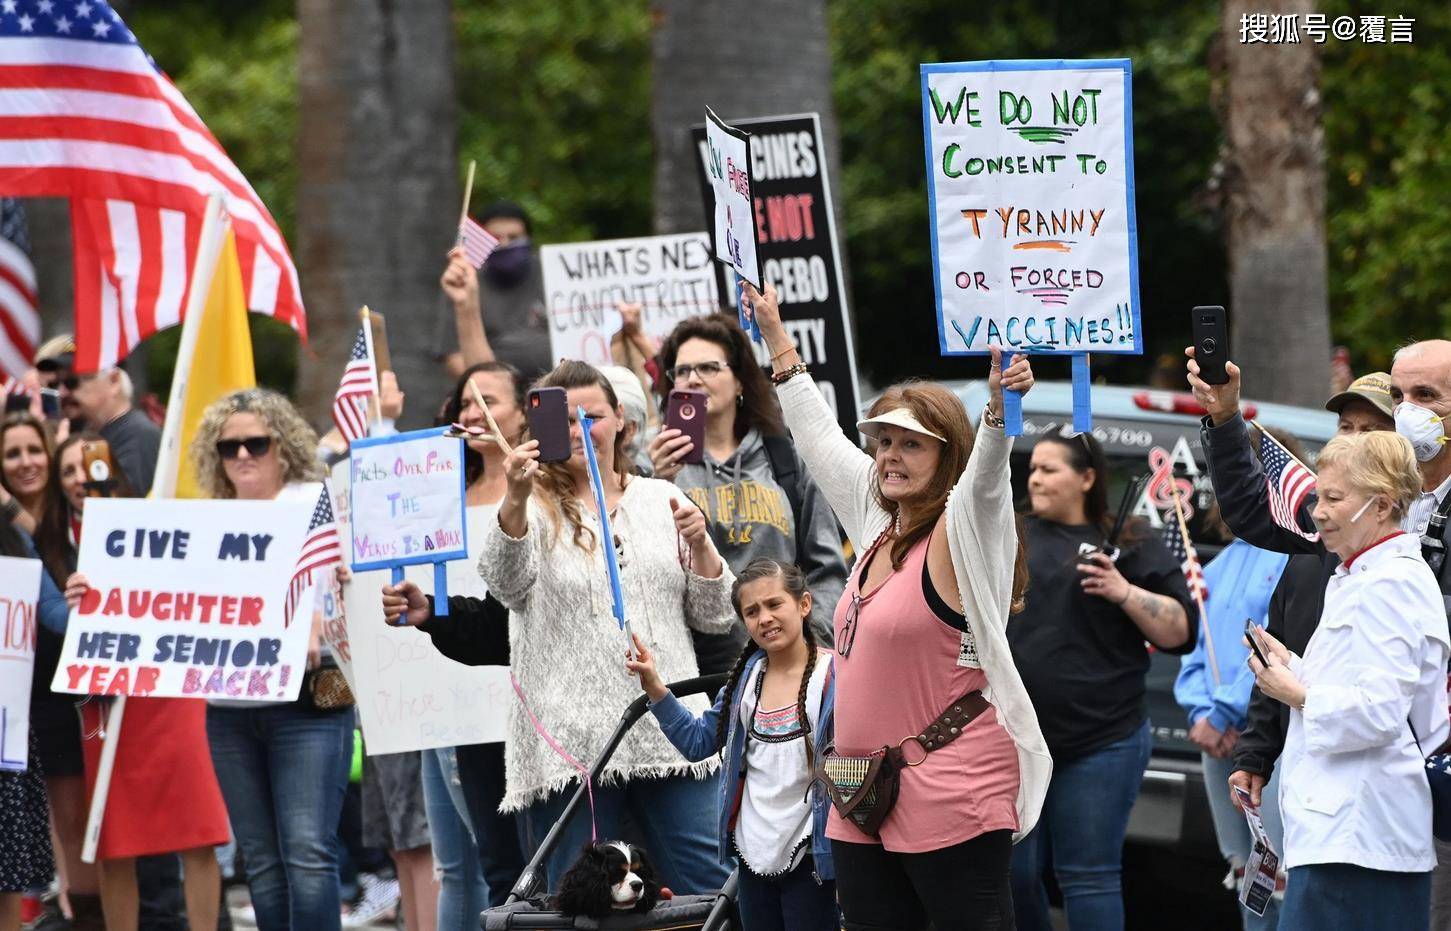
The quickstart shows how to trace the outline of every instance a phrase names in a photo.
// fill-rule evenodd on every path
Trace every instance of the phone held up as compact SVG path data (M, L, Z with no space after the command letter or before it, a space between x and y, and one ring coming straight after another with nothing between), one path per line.
M1252 619L1246 619L1244 633L1253 654L1263 666L1268 666L1266 649L1259 638L1259 628Z
M706 405L706 394L702 391L678 388L671 390L669 395L665 423L665 427L679 430L692 441L693 449L679 461L684 463L697 464L703 461Z
M1219 385L1227 383L1228 377L1226 366L1229 350L1228 315L1224 306L1194 306L1192 314L1193 345L1195 349L1195 358L1200 370L1199 377L1208 384Z
M526 401L526 416L531 437L539 443L539 462L559 462L569 460L571 450L566 389L555 387L530 389Z
M85 479L83 486L88 497L113 497L116 493L115 471L108 442L104 440L93 440L84 442L82 451Z

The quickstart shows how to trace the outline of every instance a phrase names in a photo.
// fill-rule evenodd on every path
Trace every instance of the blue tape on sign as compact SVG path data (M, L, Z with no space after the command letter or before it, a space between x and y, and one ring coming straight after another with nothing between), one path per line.
M1091 388L1089 359L1087 354L1074 354L1072 358L1073 420L1075 433L1088 433L1092 431Z
M760 343L763 339L754 316L754 311L751 303L745 295L743 284L745 280L738 273L735 277L735 284L738 301L738 321L741 327L755 342Z
M1005 434L1009 437L1021 436L1023 431L1022 412L1022 396L1020 392L1005 389L1003 393L1003 410L1002 414L1005 425ZM1014 360L1014 354L1005 352L1002 357L1001 365L1004 374Z
M434 597L435 605L434 614L439 617L448 616L449 612L448 601L447 569L445 562L436 562L434 566Z

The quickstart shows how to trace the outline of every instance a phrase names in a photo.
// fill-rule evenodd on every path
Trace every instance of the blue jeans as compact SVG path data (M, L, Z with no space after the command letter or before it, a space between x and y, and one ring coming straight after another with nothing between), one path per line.
M835 931L842 926L836 903L835 882L830 880L818 882L813 873L813 859L808 854L797 867L784 875L768 877L759 876L742 864L739 869L738 907L743 931Z
M422 751L423 790L435 864L440 877L436 925L441 929L477 927L480 913L488 906L488 890L485 884L477 848L471 831L466 824L467 812L458 775L456 756L453 747Z
M695 779L685 775L665 778L641 778L608 787L594 786L598 840L620 839L626 810L644 836L646 848L663 884L678 894L699 894L719 891L729 873L718 857L715 778ZM578 858L591 835L589 803L583 802L545 863L549 890L557 889L559 879ZM572 787L533 804L523 811L530 850L536 850L562 813L573 791Z
M354 716L351 710L318 712L292 704L252 708L208 708L207 728L212 758L236 840L243 853L250 892L259 931L298 929L333 931L340 928L340 909L337 830L351 762Z
M1050 931L1049 906L1042 878L1051 850L1055 875L1064 898L1069 927L1074 931L1121 931L1125 923L1121 883L1123 845L1129 819L1149 757L1151 745L1148 721L1131 735L1083 757L1056 765L1038 824L1014 849L1012 867L1013 897L1019 931Z
M1234 869L1244 869L1254 842L1244 814L1234 806L1229 797L1228 778L1234 770L1232 759L1219 759L1201 753L1206 791L1221 854ZM1283 856L1283 825L1280 817L1278 791L1278 769L1262 791L1260 810L1266 832L1276 852ZM1263 916L1257 916L1240 904L1244 931L1276 931L1281 902L1272 897ZM1236 889L1234 894L1238 897L1240 890Z
M1289 869L1285 900L1280 913L1280 927L1286 931L1380 931L1385 928L1400 931L1427 931L1429 923L1431 874L1380 871L1346 864L1316 864Z
M501 814L498 810L505 793L504 743L458 746L455 753L463 797L471 830L476 844L491 907L503 905L526 864L524 850L527 845L522 814Z

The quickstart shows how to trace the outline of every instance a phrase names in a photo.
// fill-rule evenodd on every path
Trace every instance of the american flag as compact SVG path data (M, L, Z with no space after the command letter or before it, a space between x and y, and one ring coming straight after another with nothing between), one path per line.
M471 218L465 217L459 231L459 243L463 246L467 259L474 268L480 268L499 244L499 240Z
M40 325L34 268L29 256L29 242L25 211L19 200L4 197L0 202L0 372L12 379L17 378L31 368L40 334Z
M1187 542L1187 531L1177 509L1165 516L1163 532L1163 542L1173 557L1180 565L1190 592L1201 603L1208 600L1209 594L1204 578L1201 566L1192 542Z
M74 252L76 371L89 372L116 364L142 339L181 320L208 195L220 194L234 229L249 309L273 316L306 336L306 324L296 270L278 227L261 200L177 88L162 74L118 15L102 0L0 0L0 190L23 197L70 197Z
M1287 450L1266 431L1255 424L1260 438L1258 451L1265 474L1268 493L1270 515L1275 524L1312 542L1319 541L1319 532L1307 532L1301 528L1296 515L1309 494L1315 490L1317 480L1315 474L1291 456Z
M369 431L368 403L378 392L369 328L366 324L361 329L355 341L333 402L333 419L339 430L349 444L358 439L367 436Z
M342 561L340 540L328 489L325 483L310 520L308 532L291 580L285 604L285 623L290 626L299 599L314 584L314 573L320 570L327 570Z

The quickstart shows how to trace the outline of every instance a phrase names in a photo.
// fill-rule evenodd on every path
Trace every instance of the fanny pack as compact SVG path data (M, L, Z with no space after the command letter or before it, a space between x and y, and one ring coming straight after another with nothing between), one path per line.
M303 680L300 698L305 705L316 711L333 711L353 706L356 702L342 671L337 665L326 664L307 671Z
M958 737L970 722L990 707L980 690L974 690L953 703L919 734L907 736L895 746L886 746L866 756L844 756L836 754L830 745L818 760L812 783L822 782L837 812L854 823L864 833L874 838L898 799L902 769L921 764L928 754L949 744ZM915 746L917 750L910 755L904 747Z

